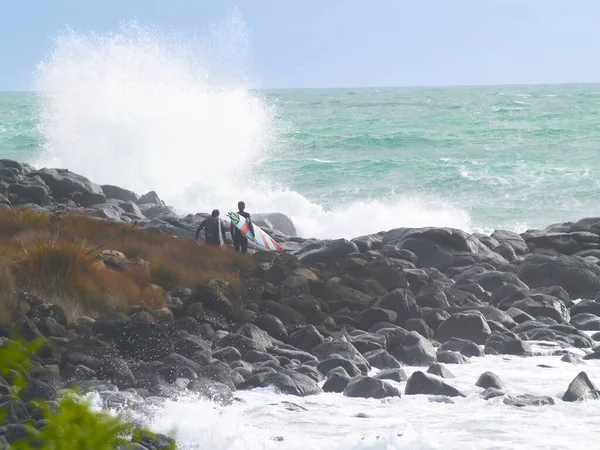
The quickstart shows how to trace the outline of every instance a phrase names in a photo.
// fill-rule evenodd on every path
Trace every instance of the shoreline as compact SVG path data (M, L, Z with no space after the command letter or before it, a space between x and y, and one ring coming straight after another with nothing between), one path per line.
M600 218L588 218L519 234L498 230L488 237L449 228L400 228L351 239L324 240L297 238L292 220L280 214L256 215L256 223L265 228L287 251L281 253L260 251L248 256L253 265L238 270L241 288L218 278L204 280L191 289L174 286L164 290L166 304L160 308L132 305L122 311L110 310L94 317L69 317L59 305L17 289L2 301L16 295L27 306L11 326L0 327L1 337L10 338L14 329L27 338L46 338L49 350L39 356L38 367L32 378L57 390L71 386L99 393L105 407L142 410L189 393L225 406L235 404L235 392L269 387L284 394L302 397L328 392L351 398L391 399L402 402L405 396L425 396L432 402L455 403L470 395L487 401L495 398L508 407L556 407L557 403L596 399L598 392L584 371L568 386L555 387L564 393L528 393L525 386L504 386L495 376L483 374L476 391L464 392L455 386L464 382L446 377L447 366L484 360L487 355L527 358L534 355L531 342L548 342L557 347L551 352L561 364L582 364L569 348L576 348L586 361L599 359L600 315ZM145 232L161 231L179 238L191 238L203 213L180 218L153 191L141 196L116 186L99 186L76 174L59 169L32 170L28 165L0 160L1 204L52 213L60 210L78 212L113 223L134 224ZM101 273L128 272L136 261L105 244ZM21 239L9 230L9 238ZM152 260L145 267L152 271Z

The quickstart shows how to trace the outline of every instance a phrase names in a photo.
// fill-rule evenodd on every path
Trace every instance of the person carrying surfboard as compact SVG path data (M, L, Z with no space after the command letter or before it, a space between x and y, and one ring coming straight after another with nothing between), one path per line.
M225 242L226 230L225 226L219 218L220 213L218 209L212 210L211 216L203 221L198 227L195 234L195 240L198 241L198 236L203 229L205 233L205 243L211 245L220 247L224 245Z
M248 245L248 238L231 222L231 232L234 248L236 252L247 253ZM246 218L249 225L252 236L255 236L253 227L249 213L245 212L245 202L241 201L238 204L238 214ZM255 241L255 238L252 239Z

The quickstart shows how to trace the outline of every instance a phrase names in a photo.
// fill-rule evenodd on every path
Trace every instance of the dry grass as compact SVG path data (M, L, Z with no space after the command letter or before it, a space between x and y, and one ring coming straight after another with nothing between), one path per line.
M20 210L0 210L0 258L4 267L0 266L0 302L6 304L6 296L17 287L62 305L71 316L100 314L110 310L126 310L133 305L145 305L151 308L164 306L165 293L154 285L170 290L180 287L192 287L200 282L215 278L229 281L238 290L244 289L238 272L254 267L252 259L231 251L198 244L162 233L137 229L121 224L115 224L77 213L55 216ZM134 264L122 271L113 270L98 262L99 251L108 249L117 250L134 260L142 259L151 263L148 268Z

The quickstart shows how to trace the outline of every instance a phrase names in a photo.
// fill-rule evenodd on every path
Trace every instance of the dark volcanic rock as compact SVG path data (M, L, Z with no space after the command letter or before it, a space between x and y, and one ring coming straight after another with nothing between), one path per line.
M155 360L160 359L168 355L174 351L173 345L166 333L156 324L137 323L129 323L123 330L122 338L117 343L118 348L124 355L134 357L143 360Z
M580 330L591 330L595 331L600 330L600 317L593 314L587 313L580 313L571 317L570 323L576 328Z
M135 380L132 372L123 359L107 356L102 362L99 373L99 376L109 381L115 385L120 389L125 389L133 387L135 386Z
M475 384L477 386L486 389L490 388L503 389L504 385L498 376L492 372L486 371L479 377Z
M337 239L339 240L328 241L324 247L301 254L299 258L302 263L309 265L319 263L329 263L333 261L338 261L351 254L360 251L355 243L342 239Z
M484 344L491 333L490 327L484 317L479 313L460 313L452 315L440 325L436 332L436 338L445 342L452 338L460 338L469 340L479 344Z
M294 309L286 305L284 305L274 301L268 301L266 300L259 303L261 312L268 313L276 317L285 324L300 325L306 325L306 318L300 313Z
M323 374L323 375L327 375L333 368L341 367L352 377L360 376L361 374L366 373L366 370L362 370L355 364L343 358L337 357L334 357L323 360L317 366L317 370Z
M442 378L455 378L455 377L447 368L442 365L438 363L434 363L428 368L427 373L429 373L438 376Z
M340 393L344 391L351 379L343 367L336 367L330 371L327 375L327 379L322 388L324 392L331 392Z
M487 340L485 348L485 353L490 354L505 354L526 356L530 356L532 353L530 344L510 336L494 331Z
M570 313L563 301L557 298L548 296L534 298L530 297L515 302L512 306L521 310L537 318L541 316L548 317L560 322L564 321L567 322L570 320Z
M600 302L588 299L584 299L570 307L570 311L571 317L582 313L586 313L593 314L600 317Z
M197 375L200 377L204 377L223 384L233 391L235 391L236 387L243 382L243 378L239 374L224 363L220 361L214 361L210 364L197 369Z
M570 363L574 365L581 365L585 363L580 359L571 354L565 354L561 359L561 361Z
M502 230L497 230L490 236L497 240L500 244L505 243L511 246L514 250L517 255L524 255L530 252L526 242L525 241L522 236L515 232Z
M34 379L28 381L25 387L19 392L19 396L23 402L27 402L35 400L39 401L43 401L54 400L56 397L56 389L48 384L44 382Z
M51 190L54 197L59 198L71 199L80 204L86 206L103 203L106 199L101 187L91 182L86 178L80 175L73 173L66 169L43 169L32 172L27 177L39 176Z
M572 402L593 399L600 399L600 392L594 384L589 378L586 372L581 371L570 384L562 399L567 402Z
M277 388L281 393L291 395L301 396L314 395L320 393L321 389L314 380L307 376L296 372L292 370L285 370L285 371L274 373L260 373L251 377L240 385L240 389L251 389L257 387L264 387L273 386Z
M365 376L361 376L352 379L344 390L343 395L350 397L373 398L380 399L388 397L401 397L401 393L394 387L383 381L373 378Z
M226 385L208 378L202 377L193 380L186 388L198 394L202 397L219 404L224 405L230 405L233 401L233 395L231 389Z
M398 316L396 312L394 311L381 308L370 308L361 312L357 317L358 323L359 328L363 330L369 330L374 325L378 323L383 322L395 323Z
M416 302L414 294L408 289L395 289L374 304L375 307L394 311L397 315L397 323L401 324L407 319L414 316L420 309Z
M443 288L436 282L430 282L424 286L420 289L416 299L417 304L422 307L439 308L447 308L449 304L446 294Z
M381 349L382 350L374 350L363 355L372 366L379 369L387 369L398 368L402 367L398 360L391 355L385 350Z
M197 286L189 298L188 301L192 303L202 303L205 307L222 314L228 319L234 318L233 317L234 302L236 295L231 286L225 281L213 279L206 283L202 283Z
M362 356L350 342L342 339L339 339L334 341L322 343L313 349L313 354L321 361L337 356L347 360L355 364L360 368L364 368L367 372L371 367L367 360Z
M526 258L521 265L519 272L519 278L532 288L544 287L557 285L563 288L567 291L571 298L595 298L596 293L600 291L600 267L580 257L574 256L564 256L554 257L537 255L533 255Z
M288 338L288 334L285 327L279 318L271 314L265 314L259 314L255 321L255 325L267 332L270 336L274 338L285 342Z
M438 378L420 371L416 371L410 377L405 388L405 395L416 395L420 394L439 395L444 395L450 397L464 397L466 396L455 388L445 383Z
M388 351L396 358L402 362L409 365L426 365L437 361L436 351L431 342L415 331L412 331L405 336L398 345L392 345L388 342Z
M375 375L375 378L382 380L390 380L398 382L403 382L407 381L407 376L403 369L399 368L391 369L382 370Z
M450 267L461 265L456 263L459 256L465 255L469 257L492 262L498 264L506 263L505 259L490 250L476 238L460 230L448 228L421 228L415 229L401 228L387 232L382 241L382 246L393 245L400 249L410 250L417 256L419 267L432 267L443 271Z
M470 363L469 358L465 356L460 353L452 351L441 351L437 350L437 358L438 362L448 364L466 364Z
M519 395L515 397L508 397L504 399L503 403L510 406L522 407L529 406L539 406L554 405L555 403L551 397L547 396L537 396L526 394L522 395Z
M293 333L289 337L289 343L295 347L302 350L309 351L320 344L324 342L324 337L313 325L309 325Z

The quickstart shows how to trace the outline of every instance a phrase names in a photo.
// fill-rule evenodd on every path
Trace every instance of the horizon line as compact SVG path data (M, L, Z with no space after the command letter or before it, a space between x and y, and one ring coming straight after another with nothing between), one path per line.
M311 87L254 87L248 88L249 90L262 91L306 90L366 89L414 89L437 88L474 88L497 87L514 87L537 86L558 86L581 85L599 85L600 81L594 81L592 82L547 82L525 83L478 84L433 84L429 85L425 84L421 85L417 84L412 85L364 86L333 86ZM31 90L0 90L0 93L35 93L41 91Z

